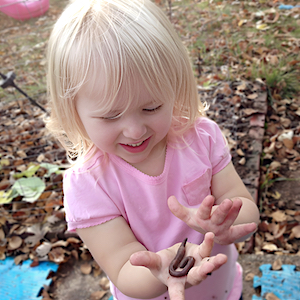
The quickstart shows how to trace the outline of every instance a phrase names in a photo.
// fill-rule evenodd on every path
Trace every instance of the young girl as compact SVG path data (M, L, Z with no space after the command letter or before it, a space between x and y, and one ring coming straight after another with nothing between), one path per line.
M242 291L241 269L237 262L237 252L233 243L248 238L256 229L260 217L257 207L232 165L229 150L218 126L204 116L204 107L199 100L192 70L187 53L164 13L149 0L75 0L70 3L55 25L49 42L48 55L48 79L52 110L48 126L60 140L75 164L64 175L65 207L68 229L77 232L111 281L111 289L115 299L168 299L177 300L239 299ZM169 274L169 265L175 256L181 242L187 237L186 255L193 256L196 262L186 276L174 277Z

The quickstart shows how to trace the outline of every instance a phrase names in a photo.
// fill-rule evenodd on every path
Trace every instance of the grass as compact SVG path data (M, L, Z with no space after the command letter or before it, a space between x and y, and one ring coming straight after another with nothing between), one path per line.
M242 79L253 81L259 78L265 81L270 91L270 95L279 93L281 97L292 97L299 92L300 70L300 53L299 49L300 33L300 22L298 14L287 11L279 11L276 5L276 1L245 1L241 4L232 5L232 1L184 0L161 0L160 5L171 18L175 28L190 52L195 69L195 74L200 85L207 81L208 75L214 75L221 80L231 80ZM38 96L46 92L45 69L45 51L51 27L68 1L51 0L49 11L43 17L20 22L1 14L0 23L0 33L3 37L0 44L0 70L3 74L13 69L17 75L15 82L31 96ZM19 97L11 91L0 89L0 99L6 101ZM201 61L201 75L196 64ZM266 27L260 30L257 26L265 23ZM277 65L273 62L278 60Z
M46 92L46 84L45 55L47 43L52 26L63 8L67 2L66 0L51 0L49 9L46 14L40 17L23 21L16 20L7 16L0 12L0 33L1 37L0 50L0 72L5 74L9 71L14 71L16 75L14 82L32 98L37 99L44 96ZM24 99L24 97L12 88L0 89L0 102L6 102L18 99Z
M272 95L274 93L279 94L283 98L292 98L300 92L300 87L298 83L300 79L300 52L298 47L300 39L300 20L297 14L290 11L280 11L275 2L272 8L272 1L263 1L253 2L244 1L242 5L232 5L232 1L178 1L174 0L172 5L177 8L172 11L174 27L181 27L178 31L190 52L194 63L201 58L202 66L205 70L205 76L209 73L217 73L222 80L233 80L237 78L253 81L259 78L265 82ZM226 75L222 74L221 69L225 64L228 69ZM198 75L200 84L206 81ZM161 1L166 5L168 1ZM290 62L298 62L293 64Z

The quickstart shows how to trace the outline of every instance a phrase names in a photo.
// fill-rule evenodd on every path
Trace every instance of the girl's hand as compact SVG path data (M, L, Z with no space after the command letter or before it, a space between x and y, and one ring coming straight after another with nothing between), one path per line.
M236 219L242 206L242 201L238 198L234 198L233 200L227 199L223 200L220 205L215 205L215 198L210 195L205 197L198 209L188 208L180 204L176 198L177 197L171 196L168 200L169 208L174 215L186 223L190 227L195 230L204 234L207 232L213 232L215 235L214 241L219 244L226 245L238 241L239 239L252 233L256 230L257 225L255 223L251 223L234 225Z
M201 245L197 245L189 243L186 244L186 252L185 256L191 256L195 258L195 263L186 276L180 277L172 277L169 273L169 265L174 258L181 243L178 243L171 247L160 251L156 253L148 251L143 251L137 252L131 255L130 260L131 264L137 266L143 266L148 268L152 273L157 278L168 287L169 296L171 300L185 300L184 293L186 284L197 285L207 277L209 273L213 272L226 263L227 258L223 253L213 257L209 257L214 243L214 234L210 232L205 235L204 240Z

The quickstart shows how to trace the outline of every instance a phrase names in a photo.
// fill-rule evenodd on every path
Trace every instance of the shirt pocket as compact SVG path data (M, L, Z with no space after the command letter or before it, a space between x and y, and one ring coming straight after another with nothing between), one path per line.
M182 188L187 200L187 203L192 206L200 204L206 196L211 194L211 173L212 173L210 169L207 169L203 174L196 177L196 179L193 179L182 187Z

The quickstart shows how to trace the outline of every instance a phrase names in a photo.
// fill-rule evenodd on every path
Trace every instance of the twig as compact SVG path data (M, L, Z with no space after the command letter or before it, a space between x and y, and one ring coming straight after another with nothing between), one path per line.
M33 104L38 107L45 112L48 113L47 110L38 103L33 99L17 86L14 82L14 80L16 76L14 72L8 72L7 75L0 73L0 76L4 79L0 81L0 86L4 89L8 87L13 87L26 97Z

